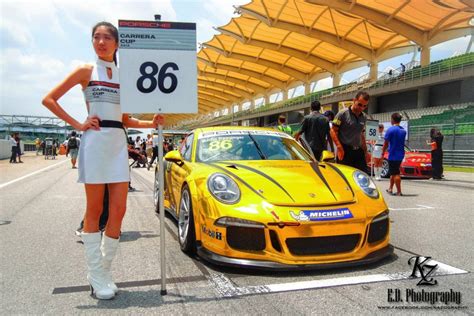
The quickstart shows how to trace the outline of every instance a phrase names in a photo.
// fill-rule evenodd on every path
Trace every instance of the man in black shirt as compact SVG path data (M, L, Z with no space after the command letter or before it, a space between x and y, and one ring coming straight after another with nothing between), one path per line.
M331 137L337 148L337 157L338 163L344 164L358 169L367 172L367 161L366 163L367 149L364 132L367 118L363 111L367 108L369 100L369 94L363 91L359 91L353 100L353 104L348 108L343 109L337 113L334 119L331 131Z
M316 159L320 161L322 151L326 149L328 142L333 149L333 145L329 133L329 120L319 112L321 108L320 102L316 100L311 103L311 108L312 112L308 115L304 117L301 129L296 133L295 138L298 141L302 133L306 141L309 145Z

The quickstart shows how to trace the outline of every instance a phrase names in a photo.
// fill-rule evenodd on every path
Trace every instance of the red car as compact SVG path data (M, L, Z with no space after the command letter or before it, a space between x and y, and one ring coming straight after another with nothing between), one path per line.
M422 153L411 149L405 145L405 155L404 159L401 164L400 168L401 176L407 177L420 178L425 178L427 179L432 177L431 153ZM389 177L388 170L388 152L385 152L383 159L381 176L385 178ZM371 144L367 144L369 155L369 159L367 162L369 168L371 167L371 163L370 156L372 151Z

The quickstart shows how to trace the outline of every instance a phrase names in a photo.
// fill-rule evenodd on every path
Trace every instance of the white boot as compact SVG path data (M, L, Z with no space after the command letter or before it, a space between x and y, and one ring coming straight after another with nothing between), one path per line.
M102 264L102 255L100 250L101 238L101 232L95 233L82 233L81 235L84 245L86 253L86 258L88 269L88 273L87 278L91 286L92 294L95 294L96 298L105 300L112 299L115 295L114 291L108 286L104 270Z
M102 239L101 247L102 257L102 264L108 286L116 293L119 291L115 283L113 282L111 272L111 265L114 258L116 254L119 243L119 239L114 239L106 236L104 232Z

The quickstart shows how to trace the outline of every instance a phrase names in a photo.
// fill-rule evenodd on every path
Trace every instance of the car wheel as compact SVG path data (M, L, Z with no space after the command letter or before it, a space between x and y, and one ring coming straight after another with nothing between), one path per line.
M382 164L381 177L386 178L390 177L389 176L389 166L388 161L384 159Z
M182 190L179 209L178 220L178 234L180 246L183 251L190 254L194 254L196 249L195 242L195 233L194 220L192 206L191 196L188 185L185 185Z

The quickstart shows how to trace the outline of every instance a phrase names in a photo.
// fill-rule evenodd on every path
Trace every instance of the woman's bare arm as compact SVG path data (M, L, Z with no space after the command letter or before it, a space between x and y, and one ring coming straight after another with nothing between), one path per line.
M152 121L148 121L140 120L133 118L127 114L123 114L122 121L124 125L128 128L157 128L158 125L164 125L164 119L163 115L157 114L155 114L153 119Z
M84 90L89 81L93 66L91 65L84 65L79 67L70 74L47 94L42 101L42 104L58 117L68 123L76 130L86 130L90 128L97 129L99 128L98 121L98 117L88 118L85 123L81 123L76 120L65 111L58 102L60 98L79 83Z

